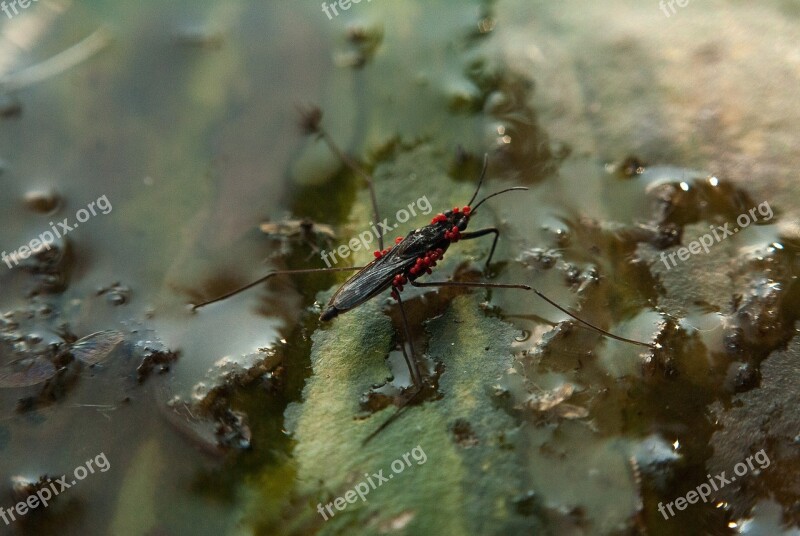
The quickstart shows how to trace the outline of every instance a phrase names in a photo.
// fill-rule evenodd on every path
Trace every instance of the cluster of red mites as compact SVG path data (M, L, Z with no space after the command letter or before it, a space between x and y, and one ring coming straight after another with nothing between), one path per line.
M460 238L460 230L457 226L453 226L451 230L445 232L444 237L448 240L452 242L457 242Z
M431 223L433 224L447 221L447 217L443 213L439 213L432 219ZM471 207L467 206L460 209L459 207L454 207L452 212L455 213L464 212L462 213L468 216L471 212Z
M404 290L403 289L403 287L407 282L407 278L404 274L399 274L394 277L392 284L395 287L400 291Z
M431 268L436 266L436 262L443 257L444 251L441 247L437 249L427 252L424 257L417 258L416 264L408 271L412 275L419 275L423 273L431 274Z
M403 286L407 283L408 280L406 276L402 274L399 274L394 277L392 284L394 288L391 293L392 298L399 301L399 292L403 290Z
M444 251L441 247L428 252L422 257L419 257L414 265L409 271L410 274L416 276L425 273L432 273L431 268L436 266L437 261L443 258ZM402 291L406 283L408 283L408 277L403 274L398 274L393 278L392 285L394 288L391 294L394 299L399 299L398 292Z
M392 248L387 248L383 250L375 250L373 254L376 259L379 259L386 255L390 252Z
M376 259L379 259L386 255L390 252L392 248L391 247L383 250L376 250L373 254ZM395 244L398 244L404 240L404 237L400 236L398 236L395 240Z
M450 230L446 231L444 237L451 242L456 242L461 238L460 234L460 230L457 226L453 226ZM443 213L439 213L432 219L431 223L434 224L447 221L448 219ZM466 206L462 208L454 207L452 212L455 213L463 212L463 214L469 216L472 207Z

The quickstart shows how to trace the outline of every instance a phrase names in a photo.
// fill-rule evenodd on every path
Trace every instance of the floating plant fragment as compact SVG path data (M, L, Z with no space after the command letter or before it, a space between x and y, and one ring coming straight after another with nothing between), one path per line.
M317 234L330 239L335 239L336 235L333 229L330 225L316 223L308 219L294 219L275 222L265 222L260 225L260 230L265 234L279 238L284 238L307 237L313 234Z
M522 408L537 412L550 412L554 415L562 418L571 419L577 419L587 417L589 412L586 408L564 403L564 401L570 398L575 391L575 386L570 383L565 383L560 386L552 390L530 395L523 404Z
M56 372L55 366L48 360L40 356L34 357L26 357L4 365L0 369L0 388L15 388L32 386L43 382L54 376Z
M124 338L124 336L121 332L112 330L107 330L94 333L82 338L73 344L70 351L74 357L84 363L91 366L104 361Z
M305 243L316 253L320 251L319 245L323 244L329 248L336 236L334 229L329 225L317 223L309 219L293 219L271 222L267 221L260 224L260 231L273 239L281 242L280 254L285 255L290 253L289 243L296 241Z

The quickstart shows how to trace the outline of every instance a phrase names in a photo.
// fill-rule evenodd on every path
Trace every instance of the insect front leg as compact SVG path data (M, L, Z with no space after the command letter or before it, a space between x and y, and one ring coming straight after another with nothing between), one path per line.
M235 295L254 287L263 282L277 275L292 274L321 273L330 272L357 271L363 269L363 267L338 267L336 268L295 269L291 270L284 270L274 271L262 277L243 286L210 300L203 302L199 304L193 305L192 310L195 311L208 305L222 301Z
M352 171L364 179L369 189L375 224L382 221L379 215L377 199L374 186L374 179L346 153L339 147L327 131L321 125L322 111L316 107L312 107L308 109L297 108L302 118L301 125L308 134L315 134L324 141L329 148L337 157L343 163ZM379 245L379 250L384 250L383 235L378 235Z
M473 239L485 236L489 234L493 234L495 235L493 240L489 255L485 264L485 269L488 270L492 258L501 232L496 228L487 228L481 230L460 234L460 240L466 240Z

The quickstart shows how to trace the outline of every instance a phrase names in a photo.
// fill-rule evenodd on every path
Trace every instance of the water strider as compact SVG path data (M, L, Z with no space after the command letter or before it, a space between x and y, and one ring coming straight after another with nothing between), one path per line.
M414 390L397 412L367 437L366 442L393 421L415 396L422 391L423 383L417 362L404 307L400 294L406 284L418 287L462 287L519 289L532 292L581 324L609 338L652 349L659 346L618 336L576 316L533 287L525 284L509 284L482 282L428 281L420 282L419 278L430 273L453 243L493 235L492 245L484 267L489 268L500 234L497 228L486 228L470 232L465 232L471 220L483 203L492 198L507 192L528 190L524 187L512 187L490 194L473 205L484 180L488 164L488 154L484 160L478 184L472 197L464 207L456 207L436 215L428 225L411 231L404 237L397 237L393 246L384 249L383 237L379 236L379 249L374 252L375 259L364 267L324 268L274 271L259 279L214 299L193 306L193 310L225 299L255 286L276 275L324 272L357 271L333 295L320 316L320 321L328 321L355 308L391 288L391 295L398 303L410 354L400 345L414 385ZM372 178L345 154L338 147L320 124L322 114L318 108L303 112L303 129L323 139L333 152L353 171L364 178L370 190L375 222L380 220Z

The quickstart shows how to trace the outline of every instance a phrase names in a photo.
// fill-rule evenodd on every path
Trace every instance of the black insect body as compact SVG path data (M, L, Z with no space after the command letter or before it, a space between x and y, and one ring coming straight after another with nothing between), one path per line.
M469 222L471 211L469 205L461 209L457 208L437 215L428 226L411 231L406 237L397 237L393 247L373 252L377 258L344 283L334 295L320 317L322 321L330 320L342 313L352 309L392 287L392 296L398 299L398 293L403 290L405 284L414 282L424 274L429 274L450 246L462 238L461 232L465 230Z

